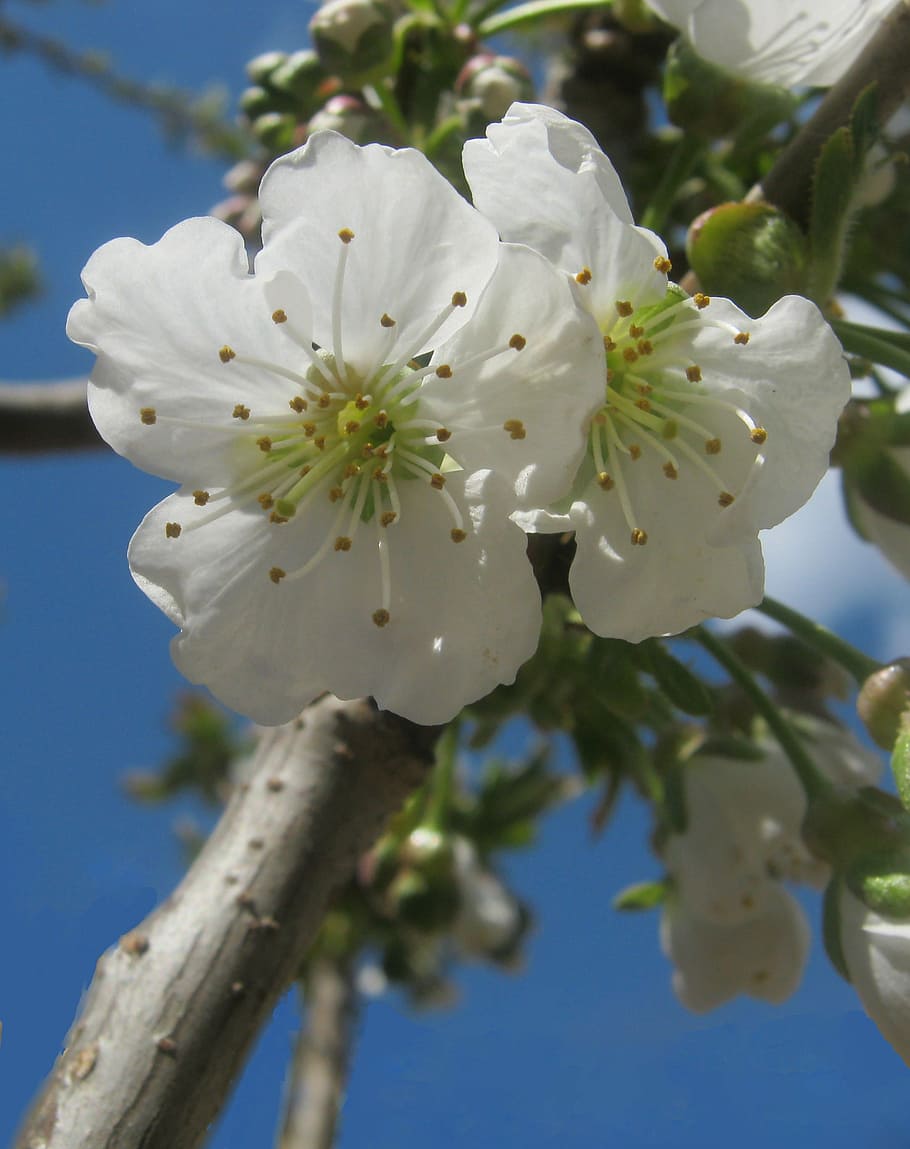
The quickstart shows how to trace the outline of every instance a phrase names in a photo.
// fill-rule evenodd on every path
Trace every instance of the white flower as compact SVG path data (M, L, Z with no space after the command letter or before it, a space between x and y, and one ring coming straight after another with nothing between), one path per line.
M458 912L451 926L452 937L465 954L481 957L495 956L506 951L515 944L525 925L525 918L517 901L494 873L482 866L472 843L468 839L457 837L454 844L455 870L459 901Z
M577 554L570 573L572 596L587 625L598 634L632 640L680 631L710 616L729 617L761 600L764 570L757 531L780 522L808 499L827 467L838 414L850 395L849 375L839 343L813 303L797 296L780 299L762 319L752 320L726 299L689 298L668 283L666 251L657 236L634 225L617 175L586 129L549 108L515 104L502 122L489 126L486 139L467 142L464 166L478 207L497 225L503 238L535 248L574 278L576 294L596 319L604 340L602 408L591 422L587 454L576 476L572 496L559 506L518 518L529 530L576 530Z
M675 967L672 981L674 992L686 1007L696 1012L707 1012L742 993L777 1004L787 999L798 988L808 951L810 934L803 911L789 893L779 886L771 890L760 911L747 919L732 923L717 923L698 917L683 903L671 900L663 912L661 923L661 943L663 951Z
M696 51L705 59L750 81L787 87L804 85L825 86L837 82L877 29L883 17L894 5L894 0L714 0L647 0L648 5L662 18L683 32Z
M838 902L841 948L851 981L867 1013L905 1062L910 1063L910 921L899 921L883 917L870 909L844 886Z
M525 554L525 536L508 518L522 499L552 498L567 489L584 446L584 424L599 399L567 386L600 356L595 326L573 303L565 281L532 251L499 244L495 232L416 151L358 146L327 132L272 165L261 186L264 246L250 276L244 243L235 231L213 218L186 220L152 246L121 238L96 251L83 273L89 298L73 306L67 332L98 355L89 390L91 413L107 442L139 466L183 485L146 517L129 546L134 579L181 629L171 648L179 669L236 709L267 725L288 721L312 698L327 689L345 698L373 694L380 705L422 723L439 723L514 674L536 648L540 598Z

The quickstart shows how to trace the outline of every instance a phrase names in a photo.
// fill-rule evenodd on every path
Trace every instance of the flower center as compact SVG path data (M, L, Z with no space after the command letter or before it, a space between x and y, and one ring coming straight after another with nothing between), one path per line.
M647 525L638 521L630 484L630 466L644 459L642 466L657 463L664 478L675 482L687 470L700 472L717 491L717 502L721 510L731 505L736 497L718 459L724 444L716 424L733 413L745 430L744 442L735 444L739 455L746 444L752 465L768 433L741 407L712 395L692 354L692 338L697 328L707 322L729 331L734 349L746 346L750 336L703 314L711 301L704 294L689 298L670 286L663 302L637 309L631 301L616 301L614 319L603 337L606 359L605 404L592 420L589 441L595 476L600 488L617 496L634 546L644 546L648 540Z

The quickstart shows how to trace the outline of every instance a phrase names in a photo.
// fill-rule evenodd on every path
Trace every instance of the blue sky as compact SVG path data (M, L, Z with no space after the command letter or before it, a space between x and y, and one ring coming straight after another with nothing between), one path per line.
M646 812L627 801L607 837L594 842L586 829L590 802L582 799L549 817L538 846L509 863L511 882L538 910L525 970L512 976L473 967L460 972L461 1004L447 1012L413 1016L391 996L370 1005L363 1020L341 1140L342 1149L525 1145L585 1149L607 1142L627 1146L802 1146L808 1134L833 1149L906 1145L906 1067L879 1038L851 993L827 965L817 936L805 985L784 1009L739 1002L704 1018L688 1015L673 998L652 915L618 916L608 903L622 885L658 873L646 849ZM118 782L127 768L156 765L172 746L165 721L181 682L169 659L170 624L135 589L126 567L125 544L146 509L166 493L165 484L101 453L53 459L0 460L0 657L3 661L0 850L3 938L0 972L0 1144L8 1143L26 1104L51 1065L99 954L163 898L180 875L179 851L170 831L175 812L142 810L124 798ZM0 57L0 123L3 142L0 241L30 240L40 255L47 285L42 300L0 326L0 377L49 379L89 370L90 357L64 338L65 313L81 291L78 272L95 247L118 234L153 242L171 223L206 210L222 196L220 165L169 149L147 118L19 56ZM67 0L38 7L9 0L3 12L81 47L106 49L124 73L196 87L221 78L237 96L246 59L261 50L304 46L308 7L282 2L266 13L250 0L81 3ZM772 535L766 545L771 591L847 629L879 657L910 651L907 588L873 551L843 533L835 484L827 483L809 512ZM216 1149L270 1143L295 1019L293 1002L282 1004L212 1142Z

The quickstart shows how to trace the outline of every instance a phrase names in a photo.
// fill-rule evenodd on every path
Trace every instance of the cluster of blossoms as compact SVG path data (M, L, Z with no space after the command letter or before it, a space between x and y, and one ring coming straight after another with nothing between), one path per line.
M540 595L525 553L525 531L574 531L578 546L569 581L577 608L593 632L634 641L679 631L710 616L731 616L761 599L763 572L758 533L798 509L823 475L850 380L838 341L812 303L789 296L756 321L725 300L689 297L669 282L670 261L658 237L635 226L617 175L586 128L547 108L518 104L463 154L472 209L417 151L358 145L327 131L273 164L262 181L263 246L251 272L240 235L216 219L189 219L151 246L120 238L99 249L83 272L88 296L71 310L68 334L98 355L89 390L91 414L107 442L138 465L182 486L147 515L129 546L134 579L181 629L172 650L182 673L259 723L284 723L325 689L345 698L363 695L419 723L440 723L515 674L535 649L540 623Z
M674 965L673 989L689 1009L706 1012L741 993L779 1004L798 988L808 952L810 928L798 901L785 889L784 881L823 888L831 876L827 865L810 853L800 834L807 807L804 791L787 758L775 741L761 738L749 759L697 753L684 766L685 831L667 837L662 851L672 887L660 926L663 949ZM846 789L872 785L879 781L882 765L878 756L862 747L847 731L831 723L804 715L800 721L813 760L826 779Z

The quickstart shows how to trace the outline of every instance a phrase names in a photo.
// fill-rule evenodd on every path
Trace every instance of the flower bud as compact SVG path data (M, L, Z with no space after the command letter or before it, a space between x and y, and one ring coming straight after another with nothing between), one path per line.
M889 751L893 748L901 726L901 718L910 703L910 659L903 658L896 661L869 676L864 683L857 698L857 711L868 732L877 745Z
M269 112L253 120L252 128L253 132L263 145L276 155L289 151L295 144L298 124L295 116L289 113Z
M503 117L513 102L533 100L534 91L533 81L529 72L519 60L490 53L484 53L474 57L465 64L455 83L456 94L464 101L468 113L476 112L485 124Z
M246 72L248 77L253 84L261 86L267 82L272 73L286 61L287 54L280 51L271 51L261 54L249 61L246 66Z
M327 70L350 82L383 67L390 59L394 47L393 34L394 21L390 7L381 0L330 0L317 10L310 23L309 31L320 61Z
M293 98L304 111L309 111L316 101L319 89L329 78L316 52L309 50L302 50L289 55L283 63L270 74L269 85L275 89Z
M356 143L379 142L389 141L391 135L388 124L383 116L357 97L344 94L340 94L330 98L321 109L310 118L308 125L309 135L321 130L332 130L337 131Z
M687 253L690 263L706 292L731 299L755 318L761 315L778 299L787 294L800 293L804 288L807 263L806 241L800 229L779 210L766 203L727 203L704 213L693 222L687 238Z

